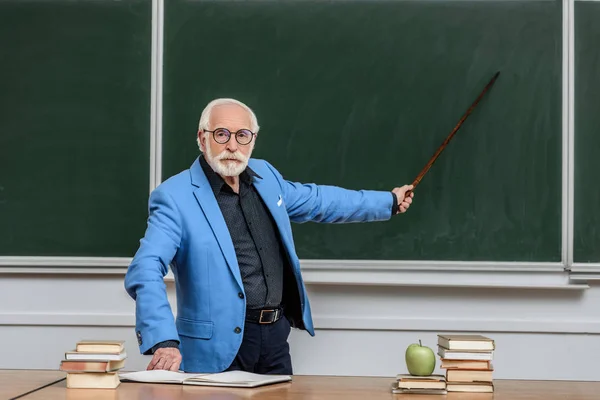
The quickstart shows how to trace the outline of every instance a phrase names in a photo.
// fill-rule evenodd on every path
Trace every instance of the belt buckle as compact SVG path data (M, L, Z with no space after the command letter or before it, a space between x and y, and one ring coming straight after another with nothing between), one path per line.
M277 318L277 314L279 310L274 309L270 309L266 310L262 309L264 310L261 310L259 320L259 324L269 324L273 322L273 320ZM274 318L270 321L263 321L263 318L264 312L274 312L275 314Z

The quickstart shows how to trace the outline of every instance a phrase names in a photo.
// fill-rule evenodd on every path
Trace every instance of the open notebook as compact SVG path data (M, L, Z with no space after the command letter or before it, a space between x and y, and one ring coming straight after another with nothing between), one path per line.
M241 371L229 371L220 373L206 374L199 374L178 372L159 370L151 370L149 371L144 371L124 373L119 374L121 381L129 381L151 383L171 383L189 385L218 386L237 387L257 387L282 382L292 381L291 375L267 375L257 374Z

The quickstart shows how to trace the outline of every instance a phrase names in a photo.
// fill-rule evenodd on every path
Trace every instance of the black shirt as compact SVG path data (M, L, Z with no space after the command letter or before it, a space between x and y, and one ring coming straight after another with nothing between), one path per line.
M239 194L235 193L231 188L209 165L202 155L200 163L208 179L224 218L233 242L246 295L246 307L253 309L280 306L282 299L284 258L277 228L270 213L253 185L253 180L261 177L249 167L239 176Z

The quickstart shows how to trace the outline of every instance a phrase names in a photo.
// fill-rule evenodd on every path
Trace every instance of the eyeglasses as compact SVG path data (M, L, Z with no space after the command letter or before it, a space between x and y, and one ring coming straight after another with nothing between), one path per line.
M218 128L213 131L205 130L206 132L212 133L215 141L220 144L225 144L230 140L232 133L228 129L224 128ZM237 142L242 145L246 145L250 143L255 133L254 133L247 129L240 129L234 133Z

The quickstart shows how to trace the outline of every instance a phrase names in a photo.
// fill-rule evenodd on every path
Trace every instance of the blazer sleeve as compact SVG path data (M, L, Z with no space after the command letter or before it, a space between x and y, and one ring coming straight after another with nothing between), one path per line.
M319 185L312 183L301 183L285 180L282 176L272 165L265 161L268 167L276 177L280 185L287 212L291 221L299 223L307 222L342 223L380 221L391 219L394 194L390 191L358 190L351 190L329 185Z
M169 266L180 246L182 233L181 224L181 217L176 205L171 196L159 187L151 193L149 201L149 217L145 235L140 241L140 246L128 268L125 278L125 288L128 294L136 301L136 334L141 354L150 354L154 345L162 341L179 339L172 311L167 297L166 288L163 278L168 272Z

